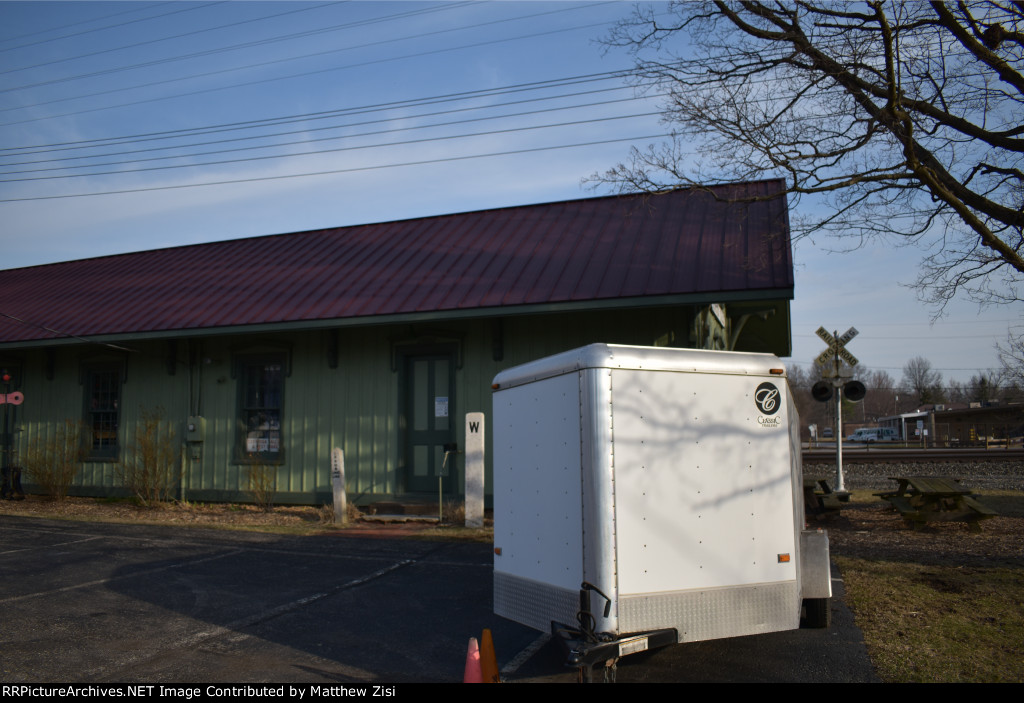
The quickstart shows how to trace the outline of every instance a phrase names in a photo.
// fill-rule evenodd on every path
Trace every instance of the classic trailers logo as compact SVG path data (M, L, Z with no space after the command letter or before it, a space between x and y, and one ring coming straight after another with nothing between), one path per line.
M755 391L754 400L756 406L761 414L758 416L757 421L762 427L768 428L781 426L780 418L775 416L781 405L781 397L779 389L772 383L768 382L764 382L759 385Z

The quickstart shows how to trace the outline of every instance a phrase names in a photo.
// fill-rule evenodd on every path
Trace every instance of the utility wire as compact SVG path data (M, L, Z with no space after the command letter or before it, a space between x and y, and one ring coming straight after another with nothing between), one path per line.
M308 138L249 146L171 154L132 159L9 171L0 171L0 175L29 174L134 164L277 148L367 137L483 122L609 105L634 101L635 97L601 101L456 120L315 138ZM389 117L372 120L303 130L297 130L266 135L254 135L179 146L171 146L131 151L30 162L31 164L102 158L117 155L124 155L190 148L196 146L265 139L272 137L336 130L393 122ZM607 116L569 124L593 123L626 117L642 117L660 115L660 111L620 116ZM474 107L428 113L402 118L408 120L482 109ZM563 126L555 123L529 127L529 129ZM303 153L308 154L327 153L334 150L318 150ZM464 133L454 137L480 136L478 134ZM295 151L281 156L295 156ZM126 174L132 171L118 171Z
M477 4L473 2L463 2L437 7L424 8L386 16L315 29L227 46L212 48L207 50L153 60L131 65L120 66L3 89L0 93L22 90L68 82L171 63L244 49L254 48L274 43L286 41L388 21L395 19L458 8L465 5ZM0 75L103 54L115 51L143 46L150 46L156 43L266 20L296 13L319 9L335 3L328 3L249 20L217 26L148 41L57 60L42 64L0 72Z
M1 127L79 115L209 93L235 88L246 87L351 69L471 49L494 46L495 44L506 43L606 25L606 21L567 28L472 43L358 62L344 65L237 83L230 85L185 92L48 116L0 123ZM266 66L296 59L292 58L265 62L182 77L150 82L88 94L55 99L33 104L0 109L0 113L43 106L91 97L96 97L167 84ZM303 58L395 41L387 40L357 47L349 47L306 55L298 58Z
M391 147L440 142L484 136L490 136L606 122L659 115L660 111L644 113L588 119L523 127L515 127L471 133L403 140L391 142L351 146L267 155L233 159L226 159L184 164L177 164L109 171L12 179L0 179L0 183L16 183L111 175L132 175L137 173L240 163L248 163L260 161ZM428 125L424 127L369 132L331 139L345 139L384 134L420 128L428 128L436 125ZM185 158L176 156L164 158ZM273 148L271 147L252 147L256 148Z
M522 154L642 140L664 138L669 134L653 134L569 144L562 144L514 150L394 163L285 175L257 177L206 182L93 192L31 197L0 199L0 202L22 202L96 196L181 189L207 186L257 182L362 172L410 166L425 165Z
M904 328L910 326L926 326L930 328L943 325L954 325L959 326L967 324L989 324L994 322L1003 323L1021 323L1020 319L996 319L992 320L973 320L951 321L940 320L935 322L891 322L887 323L875 322L870 323L870 327L897 327ZM813 338L817 338L817 335L811 334L797 334L796 336Z
M92 344L96 344L121 351L132 352L136 352L137 350L105 342L99 342L76 334L65 332L46 326L42 324L29 321L23 319L0 311L0 317L6 318L23 325L40 329L64 337L72 338L80 341Z
M624 75L619 70L489 88L466 91L323 111L250 120L155 132L17 147L0 148L0 157L8 156L94 148L138 142L171 139L187 136L197 136L299 122L307 122L337 117L368 114L387 110L402 109L462 101L477 98L488 98L546 89L559 88L620 78ZM563 94L519 102L538 101L622 89L629 86L617 86L613 88L587 92ZM502 104L488 104L484 108Z
M915 341L939 339L973 339L981 337L1000 337L1005 336L1006 332L1004 330L999 332L985 333L979 333L964 335L933 335L911 336L872 336L867 338L873 341L908 340ZM796 337L812 337L815 335L792 335Z
M182 77L165 82L171 82L235 71L261 67L331 54L352 51L415 39L420 39L450 33L528 19L535 19L542 16L588 8L593 5L580 5L560 9L442 29L341 47L251 64L215 72ZM117 67L75 76L69 76L37 83L0 89L0 93L11 92L143 68L231 51L256 47L280 41L288 41L317 34L345 29L372 23L371 21L361 21L300 32L273 38L220 47L164 59L158 59L138 64ZM553 30L559 32L608 24L602 22L578 27ZM404 17L407 13L400 14L378 19L382 21ZM92 96L86 95L61 99L70 100ZM143 86L137 85L120 89L129 90ZM527 35L511 39L528 38L535 35Z
M44 44L87 34L116 28L182 13L195 11L221 4L225 4L226 0L177 9L157 15L91 29L48 39L41 40L4 49L0 49L0 53L37 46ZM171 1L158 4L151 6L133 9L63 26L40 31L3 40L1 41L13 41L49 32L111 18L117 16L150 9L164 5L175 5L179 3Z

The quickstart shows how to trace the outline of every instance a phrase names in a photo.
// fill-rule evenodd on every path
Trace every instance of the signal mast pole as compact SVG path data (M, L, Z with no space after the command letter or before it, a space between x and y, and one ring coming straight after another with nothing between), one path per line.
M842 493L846 492L844 481L842 449L842 412L841 389L844 381L840 377L840 359L838 351L838 345L832 345L837 347L833 355L834 369L834 375L832 379L835 401L835 418L836 426L834 432L836 443L836 472L837 492ZM834 335L837 339L839 332L835 331Z
M851 369L859 362L844 346L859 334L853 326L840 337L837 331L830 335L824 327L819 327L816 333L829 347L816 358L815 363L821 368L831 387L831 393L835 398L835 423L834 436L836 443L836 493L846 494L842 461L842 399L844 386L849 391L851 385L859 385L860 398L850 397L855 401L863 397L863 386L857 382L850 382L852 374L847 377L843 377L841 362L845 362ZM829 393L826 386L825 394L819 400L827 401Z

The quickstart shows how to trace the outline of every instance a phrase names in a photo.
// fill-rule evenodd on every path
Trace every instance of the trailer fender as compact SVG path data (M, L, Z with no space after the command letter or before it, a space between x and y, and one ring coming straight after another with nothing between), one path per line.
M830 598L832 594L828 535L826 530L801 530L800 543L800 582L802 598L811 599Z

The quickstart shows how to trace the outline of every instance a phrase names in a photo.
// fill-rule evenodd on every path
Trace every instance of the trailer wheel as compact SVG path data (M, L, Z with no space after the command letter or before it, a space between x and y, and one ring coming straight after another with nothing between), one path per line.
M829 629L831 624L831 598L809 598L803 600L804 608L804 616L801 624L803 627L810 628Z

